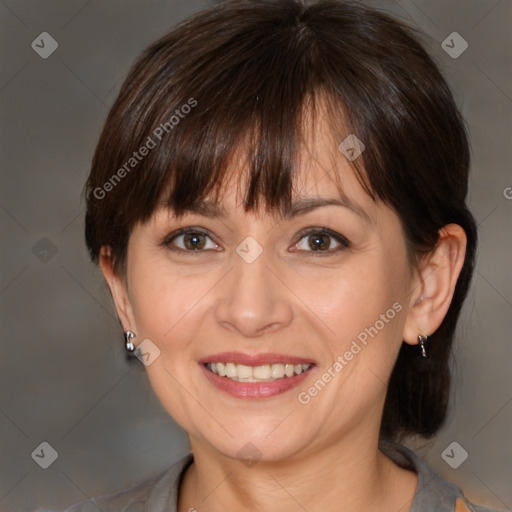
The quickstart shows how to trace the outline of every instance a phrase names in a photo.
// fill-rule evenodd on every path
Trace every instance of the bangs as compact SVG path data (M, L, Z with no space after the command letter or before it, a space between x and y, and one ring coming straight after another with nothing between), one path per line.
M194 104L157 142L158 146L136 171L144 182L144 190L148 195L141 200L139 187L133 186L132 221L144 222L163 202L178 218L213 194L216 202L229 184L238 182L239 189L243 187L243 206L246 211L263 208L267 211L283 213L290 207L301 152L308 151L320 116L327 119L332 131L333 149L339 159L344 158L337 148L338 143L351 132L339 95L328 89L313 64L317 59L315 45L306 43L303 37L295 41L288 31L299 31L299 27L288 27L287 31L272 33L256 42L250 33L225 43L221 51L210 42L211 52L202 53L193 61L181 66L179 62L168 63L159 76L152 77L154 82L171 84L154 98L148 110L155 113L152 134L167 123L188 104ZM173 68L172 79L164 75ZM153 48L153 58L162 50ZM165 48L173 46L166 41Z
M163 204L178 218L210 196L217 203L229 187L237 186L237 192L243 198L242 205L245 211L263 210L269 213L282 215L291 208L292 199L299 187L299 178L314 146L319 120L327 115L326 98L318 93L301 98L290 98L285 113L275 108L271 114L282 118L279 123L267 115L269 111L261 97L253 100L245 117L229 116L229 97L222 106L226 108L225 115L217 115L210 126L199 120L185 121L179 142L170 145L176 155L171 166L165 156L160 163L158 156L152 171L159 169L162 183L155 188L163 191L156 203L152 203L152 210ZM342 156L337 148L338 134L343 128L336 128L329 114L328 124L332 130L332 155L331 168L323 170L332 177L339 178L336 169ZM337 180L338 191L342 194L341 183ZM275 92L271 90L261 92L269 94Z

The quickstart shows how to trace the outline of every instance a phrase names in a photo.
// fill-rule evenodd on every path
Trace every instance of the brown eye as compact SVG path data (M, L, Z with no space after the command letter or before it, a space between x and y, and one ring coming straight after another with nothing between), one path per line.
M332 253L350 247L350 242L342 235L326 228L316 228L302 233L302 236L298 243L294 246L295 251L299 251L313 253Z
M203 252L212 249L220 249L211 239L209 233L195 229L185 228L170 236L164 243L172 250L186 252Z
M330 245L330 240L328 235L323 234L315 235L308 235L308 243L309 247L313 250L325 250L329 249Z
M191 234L188 233L183 236L184 245L187 249L192 250L203 249L206 244L205 239L205 235L197 233Z

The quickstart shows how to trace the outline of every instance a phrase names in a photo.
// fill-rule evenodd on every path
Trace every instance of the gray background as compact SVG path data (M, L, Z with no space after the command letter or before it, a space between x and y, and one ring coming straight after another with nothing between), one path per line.
M0 364L0 511L18 511L44 507L62 507L81 499L125 487L162 470L189 450L186 436L167 415L151 391L142 364L128 365L124 356L121 333L110 298L98 271L89 262L83 241L83 203L81 193L101 126L129 67L141 50L188 14L207 5L206 1L77 1L0 1L1 44L0 99L2 107L0 224L2 247L0 282L2 337ZM473 153L470 204L479 225L481 243L475 280L465 308L456 346L453 406L447 425L435 440L409 442L443 477L460 485L471 499L509 511L512 506L512 394L510 364L512 353L511 221L512 217L511 130L512 96L512 0L419 1L402 0L398 3L370 2L396 13L425 32L427 46L448 77L471 132ZM468 42L469 48L455 60L441 48L440 43L455 30ZM30 45L44 30L57 40L59 47L48 59L42 59ZM47 469L42 469L30 455L45 440L58 452L58 459ZM452 469L440 455L455 440L470 454L458 469Z

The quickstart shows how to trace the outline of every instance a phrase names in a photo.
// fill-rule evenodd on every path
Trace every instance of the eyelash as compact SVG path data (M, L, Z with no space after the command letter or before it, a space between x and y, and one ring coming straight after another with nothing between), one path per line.
M328 249L324 251L320 250L317 251L313 250L307 251L299 249L292 252L301 252L310 253L315 256L319 256L330 255L341 250L352 247L350 241L342 235L325 227L316 227L314 228L308 228L299 233L299 239L294 245L294 247L299 244L302 239L311 235L326 235L330 237L340 244L339 246L333 249ZM211 234L208 230L201 228L187 227L189 228L183 228L172 234L164 240L163 245L167 246L171 251L196 255L212 249L189 250L175 247L171 247L172 243L179 237L188 234L198 234L206 236L211 239Z

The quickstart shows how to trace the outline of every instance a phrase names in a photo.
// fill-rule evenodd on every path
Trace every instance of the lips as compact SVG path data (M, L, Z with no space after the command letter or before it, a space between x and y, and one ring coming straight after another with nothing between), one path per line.
M201 364L216 362L228 362L250 366L258 366L277 363L284 364L291 364L295 365L300 364L315 364L313 360L290 355L278 354L276 353L250 354L238 352L223 352L210 355L197 361Z
M267 398L283 393L299 385L309 374L315 365L314 361L290 355L268 353L255 355L236 352L225 352L208 356L198 361L205 375L210 382L219 389L239 398Z

